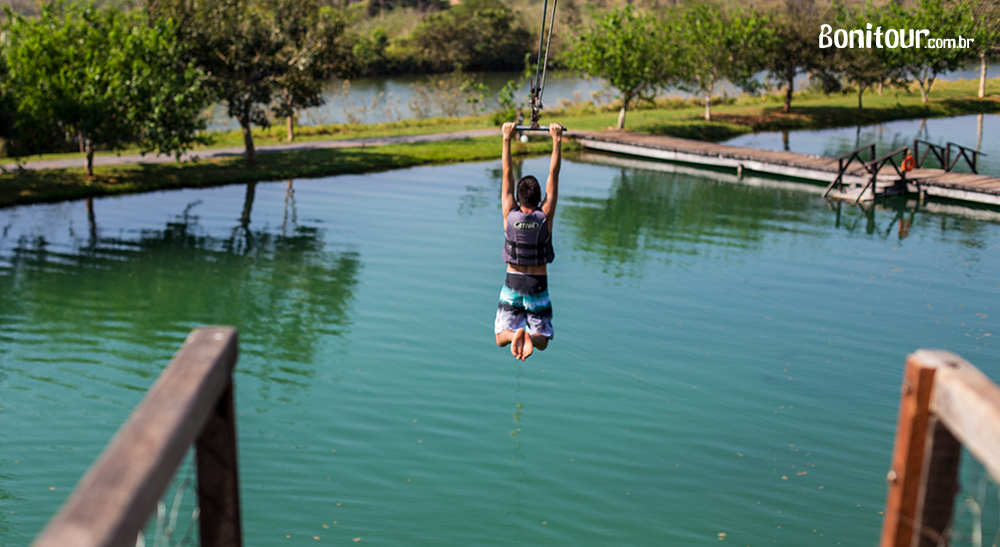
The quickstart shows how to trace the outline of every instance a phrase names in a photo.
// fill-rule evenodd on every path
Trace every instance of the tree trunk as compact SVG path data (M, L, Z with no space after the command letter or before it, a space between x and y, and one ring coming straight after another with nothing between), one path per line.
M862 101L862 97L864 90L864 88L859 85L858 100L858 107L859 109L863 109Z
M84 142L85 142L85 174L88 178L93 176L93 167L94 147L92 141L87 137Z
M240 120L241 126L245 144L245 151L246 161L248 165L255 165L256 163L255 151L251 129L250 124L248 120Z
M921 91L921 99L922 103L927 103L928 99L929 91L927 88L927 79L920 79L919 83Z
M617 123L617 130L624 130L626 115L627 108L632 97L624 97L622 107L620 111Z
M706 94L705 103L705 109L704 120L711 122L711 94Z
M294 139L294 135L293 116L287 116L287 141L291 143Z
M881 80L878 84L878 95L881 96L883 95L883 90L884 82L882 81Z
M790 112L794 89L794 74L787 82L787 86L785 96L784 107L783 112L788 113Z
M985 90L987 67L985 52L980 54L981 58L980 77L978 96L980 98L985 98Z
M78 139L79 149L81 154L85 154L86 152L85 143L85 139L83 134L82 131L78 131Z

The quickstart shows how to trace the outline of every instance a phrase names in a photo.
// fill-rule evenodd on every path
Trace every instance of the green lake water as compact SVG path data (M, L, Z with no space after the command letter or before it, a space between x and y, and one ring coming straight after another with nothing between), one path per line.
M493 545L875 545L878 540L904 358L918 347L945 348L963 355L994 379L1000 379L996 348L1000 213L940 203L891 202L868 208L826 203L819 187L748 179L745 185L724 174L668 173L579 157L565 161L554 235L556 259L548 271L556 334L549 348L521 364L493 343L492 324L503 275L498 161L318 179L243 185L95 199L90 216L85 201L0 209L0 545L29 545L194 327L218 323L238 326L242 351L235 376L245 542L247 546L318 545ZM536 157L519 166L524 173L544 173L549 160Z

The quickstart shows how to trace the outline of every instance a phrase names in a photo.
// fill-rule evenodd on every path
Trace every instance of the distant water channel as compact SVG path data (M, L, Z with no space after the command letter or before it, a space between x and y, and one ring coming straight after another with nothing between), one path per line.
M325 103L321 106L303 110L299 115L299 123L304 126L351 122L352 117L359 123L376 123L394 121L417 117L410 105L415 96L414 85L426 84L429 77L425 75L404 75L391 77L374 77L351 80L345 88L345 81L333 80L326 83L323 92ZM543 96L543 103L550 108L558 106L560 100L577 101L610 100L610 96L593 96L601 93L604 86L602 80L595 78L585 78L566 72L547 73ZM496 94L511 80L517 80L522 74L514 72L495 72L479 75L478 80L487 86L490 98L480 105L490 112L497 107ZM208 130L233 130L239 128L238 122L228 116L223 105L215 105L209 112ZM526 97L530 91L527 84L517 93L521 97ZM443 112L431 107L430 116L441 116ZM465 115L470 115L468 108L464 108Z
M300 125L321 125L333 123L348 123L352 117L363 123L375 123L414 118L414 112L409 105L414 96L414 84L427 83L428 75L404 75L352 79L346 89L342 80L330 80L325 86L323 92L325 104L299 112ZM548 108L557 107L561 101L594 101L598 103L611 100L612 95L600 78L586 78L568 71L554 71L546 74L543 101ZM488 111L496 107L496 94L510 80L517 80L522 74L515 72L492 72L479 75L479 80L488 87L491 97L484 105ZM239 130L238 122L228 117L225 107L217 104L208 111L208 130ZM977 66L941 75L939 80L978 79L979 67ZM732 96L740 92L726 82L720 91ZM666 91L667 95L688 97L688 93L675 88ZM518 97L526 97L530 88L526 84L518 93ZM988 70L988 76L996 76L997 69ZM432 109L431 115L438 116L442 113ZM808 82L804 79L796 85L805 86Z
M720 545L874 545L878 542L904 357L919 346L954 350L1000 381L996 347L1000 225L999 213L939 203L891 202L871 208L827 204L813 187L778 182L742 185L726 174L666 173L579 157L566 161L555 229L556 260L549 269L557 335L548 350L521 364L493 344L492 322L502 278L498 161L359 175L175 191L94 200L91 215L83 201L0 209L0 546L27 546L57 509L193 327L208 324L236 324L242 341L236 384L245 545L414 545ZM535 157L518 168L523 173L544 173L548 159Z

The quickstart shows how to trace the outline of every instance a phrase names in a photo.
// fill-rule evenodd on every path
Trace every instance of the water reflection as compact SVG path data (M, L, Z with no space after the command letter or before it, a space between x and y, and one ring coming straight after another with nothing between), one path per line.
M192 202L162 228L147 228L110 235L102 232L91 201L87 201L88 237L68 245L51 245L44 235L21 233L0 262L0 312L0 342L16 342L15 338L60 339L97 347L98 340L114 338L114 354L129 363L128 371L144 379L156 374L162 364L141 358L144 346L157 345L173 349L191 328L207 324L230 324L239 328L242 355L262 358L241 360L240 372L285 385L307 385L324 336L343 336L350 326L350 307L361 266L360 256L351 246L326 243L318 227L298 225L291 184L286 195L286 218L278 233L251 224L256 182L247 186L242 211L228 234L218 236L199 224L200 200Z
M929 236L940 241L958 245L969 250L986 249L991 224L1000 224L1000 212L990 208L951 204L946 202L923 202L917 199L896 197L879 201L855 204L833 199L827 201L829 208L834 214L835 226L848 232L860 233L886 240L894 237L901 242L912 235Z
M652 256L666 263L685 257L761 248L767 238L783 233L797 233L823 237L823 226L831 224L850 233L887 240L893 236L902 241L912 236L928 237L971 250L983 249L989 236L990 224L1000 224L1000 212L990 207L899 197L857 204L819 198L823 188L813 184L734 175L682 165L601 154L579 154L574 160L618 167L607 198L563 195L561 212L573 234L573 247L604 263L605 271L617 275L640 276L644 265ZM817 214L824 203L832 215Z
M797 219L802 221L782 228L797 230L808 225L806 212L813 200L811 194L771 188L758 188L721 181L722 175L713 177L711 172L704 172L699 176L683 173L654 172L622 167L615 176L607 198L564 197L561 213L574 234L573 246L598 258L610 273L634 275L653 252L669 263L671 257L692 256L713 250L759 248L777 222Z

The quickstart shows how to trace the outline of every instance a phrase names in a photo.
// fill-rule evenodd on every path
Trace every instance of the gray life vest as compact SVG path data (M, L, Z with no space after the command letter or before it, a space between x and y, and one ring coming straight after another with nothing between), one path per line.
M506 240L502 254L504 262L517 265L528 266L547 264L554 260L554 253L551 242L551 237L545 213L540 209L536 209L530 213L526 214L516 207L507 213L507 223L505 231Z

